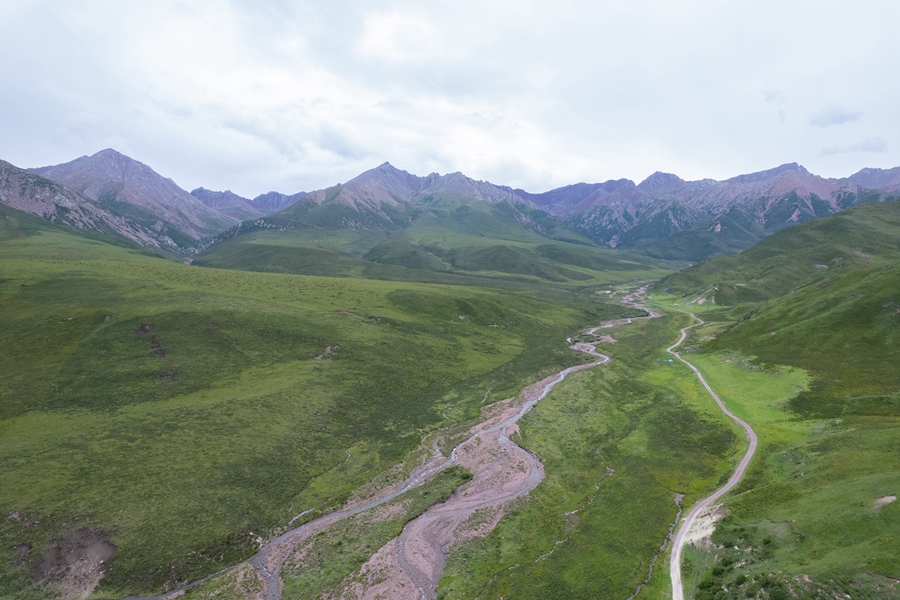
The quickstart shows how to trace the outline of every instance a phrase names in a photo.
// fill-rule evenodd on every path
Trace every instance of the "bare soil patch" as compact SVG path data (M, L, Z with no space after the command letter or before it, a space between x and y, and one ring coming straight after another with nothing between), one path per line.
M878 498L874 500L874 507L878 508L897 501L897 494L890 494Z
M325 350L314 359L320 360L329 356L336 350L340 348L340 346L326 346Z
M711 543L711 537L715 530L718 523L726 516L722 505L714 505L706 508L695 517L683 539L685 545L690 544L700 547L708 547Z
M71 532L61 540L52 540L51 545L44 553L38 563L32 570L31 576L37 584L46 583L60 594L64 600L80 600L88 597L97 586L105 573L105 565L117 550L116 546L110 542L106 533L93 530L82 529Z

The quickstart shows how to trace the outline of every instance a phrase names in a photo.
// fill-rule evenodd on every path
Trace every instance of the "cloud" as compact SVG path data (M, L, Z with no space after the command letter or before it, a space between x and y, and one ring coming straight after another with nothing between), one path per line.
M842 147L835 147L823 149L820 155L825 156L839 154L860 152L865 153L884 153L888 152L888 144L884 139L873 137L858 143Z
M784 106L786 104L786 100L783 96L780 91L776 90L769 90L765 92L765 101L768 103L776 103L780 106Z
M862 112L834 106L822 110L810 117L810 124L819 127L829 127L857 121L861 118Z
M688 179L721 178L793 161L832 175L900 163L900 112L895 109L900 79L883 76L900 61L900 47L885 45L900 17L897 0L860 0L864 7L853 12L826 2L814 11L788 3L718 3L713 0L640 0L635 3L521 0L418 2L411 0L331 0L209 0L200 4L171 0L144 3L93 0L0 2L0 54L17 58L0 62L0 158L25 167L63 162L114 145L188 188L229 189L248 197L273 189L316 189L351 177L386 160L413 173L462 171L472 177L531 190L622 177L638 180L659 169ZM833 148L827 127L859 119L864 112L867 130L882 137L844 148ZM821 46L821 38L854 38L855 44ZM879 164L860 164L878 151Z

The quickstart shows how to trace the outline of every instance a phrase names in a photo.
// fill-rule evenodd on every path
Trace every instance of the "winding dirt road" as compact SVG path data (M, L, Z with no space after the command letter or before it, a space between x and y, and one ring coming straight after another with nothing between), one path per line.
M675 349L683 343L687 336L688 330L704 324L702 320L692 313L686 313L696 320L695 324L681 329L681 335L678 341L667 349L668 353L672 355L691 369L722 411L744 429L749 445L746 453L735 471L725 485L706 498L696 504L682 522L675 536L670 557L670 575L673 594L673 600L684 600L684 594L681 576L681 558L687 535L699 513L708 507L730 490L741 480L756 450L758 443L757 435L748 424L728 410L722 401L695 366L683 358Z

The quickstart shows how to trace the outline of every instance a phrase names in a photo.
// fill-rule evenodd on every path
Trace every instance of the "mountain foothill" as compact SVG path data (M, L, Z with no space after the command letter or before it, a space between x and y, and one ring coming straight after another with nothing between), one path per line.
M111 149L58 165L23 170L3 161L0 201L9 206L60 223L122 237L136 245L168 255L190 256L204 249L208 255L217 242L262 230L342 230L368 241L355 244L348 253L363 256L380 243L396 238L406 243L416 236L403 235L430 217L454 218L458 233L490 234L512 239L537 237L585 246L613 248L658 259L695 262L749 248L763 238L789 226L836 213L856 205L900 197L900 167L888 170L866 168L848 177L837 179L818 177L795 163L719 181L711 180L687 181L668 173L656 172L638 184L626 179L573 184L538 194L469 178L461 173L414 175L385 163L332 188L288 194L273 191L248 199L227 191L213 191L200 187L188 193L150 167Z

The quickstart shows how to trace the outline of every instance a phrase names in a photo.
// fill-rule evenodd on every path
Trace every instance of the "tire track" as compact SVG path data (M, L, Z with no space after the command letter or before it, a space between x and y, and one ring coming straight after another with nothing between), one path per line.
M747 451L737 468L725 485L706 498L696 504L682 522L674 539L672 551L670 558L670 575L673 600L684 600L684 593L681 575L681 560L686 536L698 514L736 486L743 476L757 448L758 442L757 436L750 425L735 415L727 408L696 367L681 356L675 349L685 341L688 330L706 323L693 313L684 313L689 315L698 322L681 329L681 336L675 344L667 348L667 352L689 367L697 377L703 386L718 405L722 412L743 428L749 443Z

